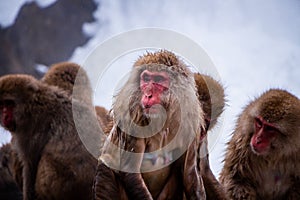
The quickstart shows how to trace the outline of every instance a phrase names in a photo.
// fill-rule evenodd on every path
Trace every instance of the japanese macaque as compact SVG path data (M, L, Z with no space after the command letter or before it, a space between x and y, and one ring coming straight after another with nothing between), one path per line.
M90 105L92 105L92 90L90 86L90 82L88 77L86 73L83 68L81 68L78 64L70 62L63 62L52 65L48 71L41 80L43 82L49 85L56 86L62 89L67 92L71 97L72 94L72 98L74 98Z
M114 119L114 125L104 145L102 154L99 159L97 172L94 183L94 199L205 199L205 192L199 170L199 156L200 140L205 130L204 114L198 98L193 75L182 61L172 53L167 51L160 51L153 53L149 53L137 60L127 82L116 97L112 110Z
M207 131L213 128L217 122L217 120L222 113L224 109L225 105L225 97L224 90L223 86L211 77L207 75L204 75L199 73L195 73L194 76L196 84L198 95L199 100L201 103L203 108Z
M14 177L17 175L21 175L21 173L14 173L18 170L14 170L15 163L19 161L14 158L17 158L15 154L12 150L10 145L9 143L4 145L0 148L0 194L1 200L18 200L22 199L21 187L19 187L16 181L17 179L22 177ZM17 166L21 166L19 163Z
M201 103L203 108L206 125L206 130L208 131L212 129L216 124L219 117L222 113L224 109L225 103L225 98L224 89L221 84L209 76L198 73L195 73L194 76L196 84L198 94L198 98ZM207 137L204 136L203 141L201 145L200 160L200 173L202 177L206 194L207 199L215 200L226 199L226 197L223 186L219 182L214 175L211 170L209 162L208 141Z
M110 121L112 121L108 111L104 107L98 106L94 106L92 100L92 91L90 83L89 78L86 72L82 67L75 63L69 62L63 62L52 65L48 71L41 80L43 82L49 85L58 87L64 90L73 100L78 101L85 104L92 111L90 112L98 116L94 116L98 119L99 125L95 125L94 121L89 125L92 126L99 131L97 132L94 131L90 132L85 131L86 120L82 118L74 118L76 126L78 130L81 139L88 149L94 156L98 158L101 151L104 141L106 138L104 134L108 134L110 126ZM80 115L81 110L82 106L78 107L76 102L72 110Z
M239 117L235 130L228 146L224 162L224 167L220 176L220 181L224 184L226 192L230 199L300 199L300 104L300 100L295 96L284 90L275 89L271 89L249 104Z
M92 105L92 91L89 80L88 76L84 70L78 64L70 62L63 62L52 65L48 71L41 80L43 82L49 85L56 86L62 89L68 93L73 98L80 100L88 105ZM108 111L104 107L100 106L95 106L94 108L96 113L99 117L99 122L102 129L106 131L106 127L112 119L111 118ZM76 94L73 94L73 90L75 90Z
M64 90L69 94L72 95L73 89L75 82L77 74L80 68L80 66L75 63L67 62L63 62L52 65L44 76L41 80L41 81L50 85L53 85L58 87Z
M43 83L28 75L8 75L0 78L0 108L1 126L11 132L12 136L12 148L17 154L19 159L22 164L22 188L24 200L39 199L88 199L92 198L92 189L93 178L96 170L97 160L90 154L82 143L77 133L78 128L75 124L73 117L82 118L86 120L86 124L79 125L88 132L97 132L91 124L94 120L88 109L80 101L72 100L67 92L60 88Z

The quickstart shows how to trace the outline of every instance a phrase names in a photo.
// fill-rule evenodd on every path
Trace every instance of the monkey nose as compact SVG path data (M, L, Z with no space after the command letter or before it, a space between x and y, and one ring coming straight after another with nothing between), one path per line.
M258 137L256 141L256 144L260 144L262 141L261 137Z
M151 98L152 97L152 93L147 93L144 95L148 98Z
M147 88L144 93L144 94L147 98L151 98L153 93L152 90L152 88Z

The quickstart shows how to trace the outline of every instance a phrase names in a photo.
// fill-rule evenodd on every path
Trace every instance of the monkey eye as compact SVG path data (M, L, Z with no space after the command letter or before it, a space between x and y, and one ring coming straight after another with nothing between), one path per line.
M6 107L10 107L15 106L15 104L13 100L6 100L8 99L0 101L0 105L1 107L5 106Z
M165 81L165 77L158 75L154 76L153 77L153 81L157 83Z
M142 81L148 82L152 79L151 78L148 74L145 73L142 78L144 80Z
M255 118L255 126L258 128L262 128L263 125L261 120L259 118Z
M277 132L278 130L278 129L272 126L267 126L269 125L265 126L265 131L270 132Z
M14 104L15 103L11 100L6 100L5 99L4 104L8 106L13 106Z

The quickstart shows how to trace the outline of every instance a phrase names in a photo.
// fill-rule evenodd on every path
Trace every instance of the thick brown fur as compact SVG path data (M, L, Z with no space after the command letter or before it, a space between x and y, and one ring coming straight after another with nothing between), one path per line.
M68 62L63 62L52 65L44 76L41 80L41 81L50 85L54 85L66 91L71 95L72 94L77 74L80 68L80 66L74 63Z
M21 173L15 173L15 168L16 162L18 162L17 158L14 152L12 151L10 143L3 145L0 149L0 195L1 199L6 200L21 200L22 196L21 187L19 187L16 181L19 178L15 177L16 174L21 175ZM19 164L17 164L17 166L22 166ZM22 181L19 182L22 183Z
M217 179L211 170L209 162L208 142L207 137L205 137L201 145L201 149L200 168L200 173L202 177L206 194L206 199L211 200L223 200L227 199L224 187Z
M210 130L214 127L217 122L217 120L224 110L225 104L225 95L223 86L218 82L211 77L207 75L204 75L199 73L195 73L194 76L196 84L198 95L199 100L202 104L203 110L205 114L205 118L207 125L207 129Z
M93 116L84 104L75 101L70 98L69 94L60 88L43 83L30 76L24 75L8 75L0 78L0 102L8 100L14 102L13 119L13 126L6 127L12 133L12 148L18 155L18 157L22 163L22 176L23 194L24 200L37 199L88 199L92 197L91 188L97 163L96 159L88 152L78 136L76 127L74 123L73 116L80 115L76 118L84 118L87 122L84 126L87 132L95 132L94 127L90 123L94 121Z
M98 120L100 124L100 126L105 134L108 135L111 130L113 125L113 121L111 116L110 115L109 111L105 108L101 106L95 106L95 110L98 117Z
M3 153L5 159L7 163L7 167L10 172L10 174L20 190L22 190L23 186L23 176L22 178L23 163L21 162L19 157L17 153L13 148L11 143L14 143L12 142L5 144L1 150ZM13 139L12 140L13 142Z
M198 154L201 131L205 129L204 115L198 98L193 75L182 61L172 53L167 51L161 51L153 53L149 53L144 56L139 58L135 63L129 79L116 97L112 110L114 119L114 126L104 147L103 152L99 160L98 168L94 183L95 199L182 199L184 195L188 199L194 199L205 198L205 193L199 171ZM126 133L136 133L135 123L140 126L145 126L149 125L148 119L143 117L140 101L142 95L139 86L139 75L146 69L152 71L166 71L170 76L170 97L165 97L164 105L167 111L167 119L161 130L153 136L144 138L138 138ZM119 154L120 150L114 149L110 142L119 146L119 148L123 148L128 152L140 153L145 156L169 143L172 145L171 149L184 147L191 138L193 138L187 150L173 163L162 168L158 168L143 156L132 159L125 154ZM178 140L174 139L175 143L171 143L178 131L185 136L185 142L182 138ZM127 172L153 168L152 170L141 173L129 173ZM187 122L181 123L183 119L191 119ZM149 130L143 129L145 136ZM117 167L121 167L120 172Z
M198 98L201 103L204 112L204 116L206 123L206 129L210 130L217 124L217 120L224 110L225 104L225 95L223 86L219 82L215 80L210 76L198 73L194 73L194 77L198 94ZM206 150L205 156L203 152L204 157L200 157L200 172L203 179L207 199L225 199L226 197L223 186L219 182L211 171L209 163L209 159L207 138L205 140L202 144L202 148ZM149 53L142 57L137 61L135 62L135 66L152 63L163 64L168 66L177 65L184 66L183 62L178 59L175 55L167 55L162 51L154 54ZM199 113L200 115L203 113Z
M222 113L224 109L225 103L225 98L224 89L222 85L211 77L207 75L204 75L199 73L195 73L194 76L196 84L198 94L198 98L201 103L203 108L206 125L206 130L211 130L216 124L219 117ZM224 190L223 185L221 185L212 172L210 168L209 160L208 143L207 136L203 136L205 137L201 146L200 168L200 172L202 177L205 189L207 199L215 200L222 199L226 199L225 191Z
M186 68L186 64L174 54L170 52L168 52L164 50L161 50L154 53L150 52L144 55L139 57L139 58L134 64L134 66L139 66L149 64L161 64L169 67L171 70L176 72L185 76L189 76L190 71Z
M208 131L214 128L220 115L223 113L225 105L225 95L223 86L217 81L210 76L198 73L194 73L195 83L196 81L196 86L198 94L198 98L201 103L204 112L204 116L206 124L206 130ZM211 200L217 200L226 199L226 197L223 185L219 183L219 182L211 170L209 162L208 141L207 136L203 136L205 137L201 145L200 169L200 173L202 177L206 194L206 199Z
M194 73L199 100L202 104L206 123L206 129L212 129L215 125L219 116L220 116L224 109L225 104L225 100L224 89L222 85L209 76L198 73ZM208 143L207 138L205 138L201 149L206 150L202 154L200 161L200 170L204 185L207 199L215 200L218 199L226 199L225 191L224 190L223 185L221 185L212 172L210 168L209 160L208 147ZM105 108L96 106L96 110L97 114L100 118L101 126L106 134L110 132L113 127L113 122L111 118L108 114L108 112ZM213 109L214 115L211 114Z
M62 62L52 65L50 68L41 80L43 82L47 84L52 86L56 86L66 91L69 95L78 100L82 100L88 104L92 104L92 90L90 86L90 82L87 74L83 68L79 65L75 63L69 62ZM95 110L97 115L99 115L100 119L104 121L101 122L101 126L104 124L108 124L109 121L111 121L108 111L104 107L100 106L95 106ZM74 97L73 92L75 90L76 93Z
M107 127L109 124L106 120L111 120L109 115L105 108L98 106L94 107L92 100L92 89L90 83L89 78L86 72L82 67L75 63L69 62L63 62L52 65L48 71L41 80L43 82L49 85L58 87L58 88L62 89L76 102L78 101L86 105L97 118L99 123L99 125L92 123L90 124L99 132L86 132L81 125L86 123L84 118L74 118L76 127L83 142L87 147L90 152L96 157L99 157L104 141L106 138L103 133L107 133Z
M41 80L42 82L52 86L55 86L65 91L68 96L72 97L75 81L81 87L84 92L82 96L78 99L82 102L86 103L87 105L91 103L91 90L89 86L89 81L87 76L83 69L78 65L74 63L68 62L63 62L52 65L44 76ZM14 179L18 183L18 187L22 189L22 168L23 168L22 164L19 160L17 152L11 148L11 144L7 144L6 146L9 146L10 152L9 150L11 156L7 157L9 163L13 163L9 169ZM99 143L100 139L100 135L97 131L97 137L90 137L93 139L89 139L90 135L86 138L90 141L95 141L94 147L89 147L89 149L97 158L100 154L99 145L103 144L105 137L101 138L101 142ZM7 147L4 149L8 149ZM80 74L80 76L77 75ZM100 116L99 119L100 122Z
M299 143L300 139L300 100L296 97L285 90L271 89L263 94L248 105L239 117L237 123L236 128L228 145L224 162L224 166L220 176L220 180L224 185L229 198L232 199L300 199L300 147ZM254 153L250 146L251 139L255 131L254 124L254 119L260 115L266 121L275 125L280 132L271 143L271 147L266 155L260 155Z
M71 97L71 95L78 100L80 100L88 104L92 104L92 90L90 86L90 82L88 77L86 73L83 68L81 68L78 64L70 62L63 62L52 65L48 71L41 80L43 82L49 85L56 86L62 89L68 93Z

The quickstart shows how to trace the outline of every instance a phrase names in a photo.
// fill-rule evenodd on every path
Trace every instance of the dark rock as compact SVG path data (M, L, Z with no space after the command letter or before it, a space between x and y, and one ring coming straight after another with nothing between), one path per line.
M84 45L90 38L83 33L82 27L84 23L94 21L93 13L96 9L98 5L92 0L59 0L49 6L44 8L41 8L34 2L27 3L22 6L14 23L12 26L5 28L0 28L0 75L12 73L24 73L31 74L39 78L40 74L35 69L36 63L48 66L55 63L68 60L76 47Z

